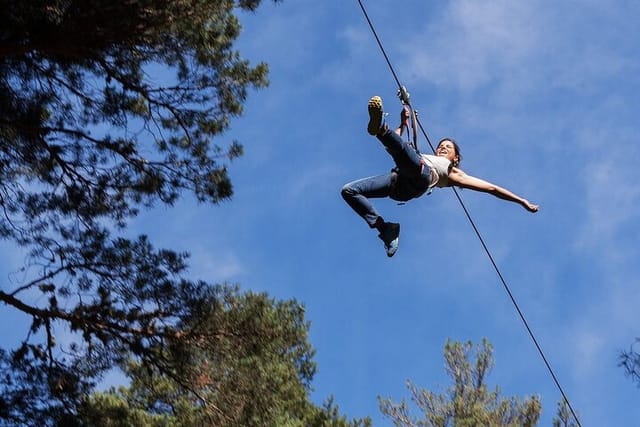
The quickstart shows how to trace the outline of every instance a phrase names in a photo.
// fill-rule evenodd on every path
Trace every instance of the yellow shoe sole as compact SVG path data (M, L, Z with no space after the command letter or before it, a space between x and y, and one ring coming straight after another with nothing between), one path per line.
M382 99L378 96L373 96L368 102L369 124L368 122L367 130L370 135L377 135L380 131L382 125L383 117L383 110Z

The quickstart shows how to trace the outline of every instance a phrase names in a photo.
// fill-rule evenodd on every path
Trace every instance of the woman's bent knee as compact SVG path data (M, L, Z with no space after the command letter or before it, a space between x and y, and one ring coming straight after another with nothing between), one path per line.
M347 200L353 197L357 192L355 189L348 184L347 184L342 187L341 192L343 199Z

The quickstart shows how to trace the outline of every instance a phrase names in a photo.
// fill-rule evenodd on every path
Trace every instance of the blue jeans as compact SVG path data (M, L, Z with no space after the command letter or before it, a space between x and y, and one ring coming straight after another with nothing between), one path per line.
M387 197L399 201L407 201L420 196L427 190L430 183L430 169L424 165L418 152L408 143L403 141L401 137L389 129L381 135L377 136L393 159L396 166L390 173L361 179L349 183L343 186L341 193L344 199L354 211L364 219L371 228L377 227L383 220L369 200L371 198L382 198Z

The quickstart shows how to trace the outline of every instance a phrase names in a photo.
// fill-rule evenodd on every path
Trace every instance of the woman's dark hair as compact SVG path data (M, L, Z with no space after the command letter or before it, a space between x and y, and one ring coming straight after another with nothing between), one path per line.
M462 157L459 145L457 143L454 139L447 137L445 137L439 141L438 146L442 143L442 142L447 141L451 142L453 144L455 153L458 157L458 161L453 164L454 167L458 167L461 161L462 161Z

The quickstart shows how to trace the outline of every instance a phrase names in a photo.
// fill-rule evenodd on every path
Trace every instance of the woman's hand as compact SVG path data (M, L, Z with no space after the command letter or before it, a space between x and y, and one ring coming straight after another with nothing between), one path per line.
M523 199L523 206L530 212L534 213L538 211L539 210L539 206L532 203L525 199L524 201Z
M410 116L410 112L409 107L405 105L402 110L400 114L400 126L403 127L407 127L407 129L409 125L408 123Z

